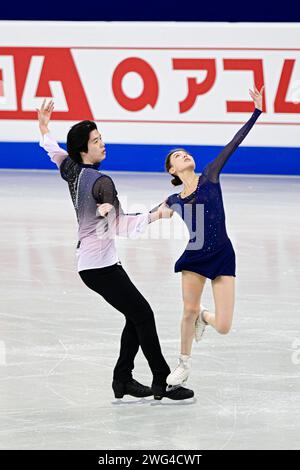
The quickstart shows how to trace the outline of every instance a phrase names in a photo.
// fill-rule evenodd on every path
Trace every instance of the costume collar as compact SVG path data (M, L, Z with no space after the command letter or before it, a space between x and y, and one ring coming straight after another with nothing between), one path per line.
M98 170L100 166L100 162L93 164L88 164L80 163L80 166L86 168L92 168Z

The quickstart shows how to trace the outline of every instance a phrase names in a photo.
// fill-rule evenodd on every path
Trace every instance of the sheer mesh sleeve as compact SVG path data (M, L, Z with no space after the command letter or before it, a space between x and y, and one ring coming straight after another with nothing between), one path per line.
M163 203L166 203L166 199L165 201L163 201L159 204L153 208L149 211L151 213L156 212Z
M162 204L165 204L169 209L172 206L174 197L174 194L171 194L173 195L167 197L166 199L156 206L149 211L151 213L156 212Z
M114 206L115 210L116 210L117 214L124 214L120 204L119 200L117 196L117 191L113 181L110 177L106 175L101 175L95 182L93 186L92 194L96 201L100 204L108 203Z
M169 196L168 197L165 201L166 204L170 209L173 204L174 202L174 197L178 196L176 195L178 194L173 194Z
M68 156L68 157L64 159L59 168L61 176L64 180L70 183L74 182L78 176L80 172L80 166L75 162Z
M135 238L145 231L147 226L149 223L148 213L144 214L140 213L130 214L124 212L117 196L118 194L112 179L108 175L103 175L95 181L93 188L93 196L98 203L101 204L108 203L114 206L115 211L110 211L107 216L107 219L110 230L117 235Z
M251 117L235 135L231 141L226 145L215 159L207 164L203 170L203 174L211 181L217 183L219 180L219 175L222 169L229 158L232 155L239 145L245 138L253 126L262 111L256 108L255 109Z

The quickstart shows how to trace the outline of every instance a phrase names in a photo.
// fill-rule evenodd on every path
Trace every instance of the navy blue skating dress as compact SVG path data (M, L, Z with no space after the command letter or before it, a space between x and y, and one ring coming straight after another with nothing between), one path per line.
M231 141L225 146L217 157L206 165L199 177L196 191L183 199L179 193L173 194L167 198L166 204L180 215L188 227L190 239L185 250L175 264L175 273L185 270L194 272L214 280L219 275L236 276L236 261L235 252L226 230L225 217L219 175L226 162L246 136L261 113L256 107L251 117L237 133Z

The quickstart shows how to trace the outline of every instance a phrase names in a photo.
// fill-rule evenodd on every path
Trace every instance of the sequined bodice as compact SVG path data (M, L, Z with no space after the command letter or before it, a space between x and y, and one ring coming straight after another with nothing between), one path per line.
M222 169L229 158L245 138L261 113L256 107L250 118L235 135L231 141L223 148L217 157L205 166L201 175L199 176L197 188L194 192L185 198L181 198L179 193L173 194L167 198L166 202L168 206L172 207L183 219L187 226L190 234L190 240L187 249L193 251L201 249L203 253L209 253L214 251L228 240L225 223L225 215L221 188L219 180L219 175Z
M175 194L168 198L168 205L172 207L180 216L184 221L189 231L190 239L187 249L191 250L200 249L204 252L212 252L224 243L228 238L225 223L225 214L220 183L213 183L207 179L204 175L200 175L197 187L195 191L185 198L181 198L179 194Z

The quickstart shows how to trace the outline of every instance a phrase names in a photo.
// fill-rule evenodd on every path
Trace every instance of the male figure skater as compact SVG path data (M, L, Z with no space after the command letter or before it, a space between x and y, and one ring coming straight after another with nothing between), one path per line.
M180 385L167 387L166 378L171 371L163 356L156 330L154 315L149 304L132 282L119 261L115 247L114 234L126 235L136 235L144 231L148 224L160 218L168 218L174 213L163 205L157 210L150 213L130 215L124 213L120 205L115 186L111 178L99 171L99 164L106 157L105 145L95 123L91 121L82 121L72 126L67 135L67 152L59 146L50 134L48 126L54 106L53 100L47 103L45 99L41 107L37 109L40 129L42 136L40 144L48 153L52 161L56 163L63 179L67 182L78 221L78 243L76 252L78 260L78 272L83 282L91 289L98 293L125 316L126 322L121 338L120 356L114 369L112 387L116 398L122 398L125 394L137 397L153 396L160 401L164 396L176 401L194 397L194 392ZM134 360L140 345L153 375L151 388L141 384L133 379Z

